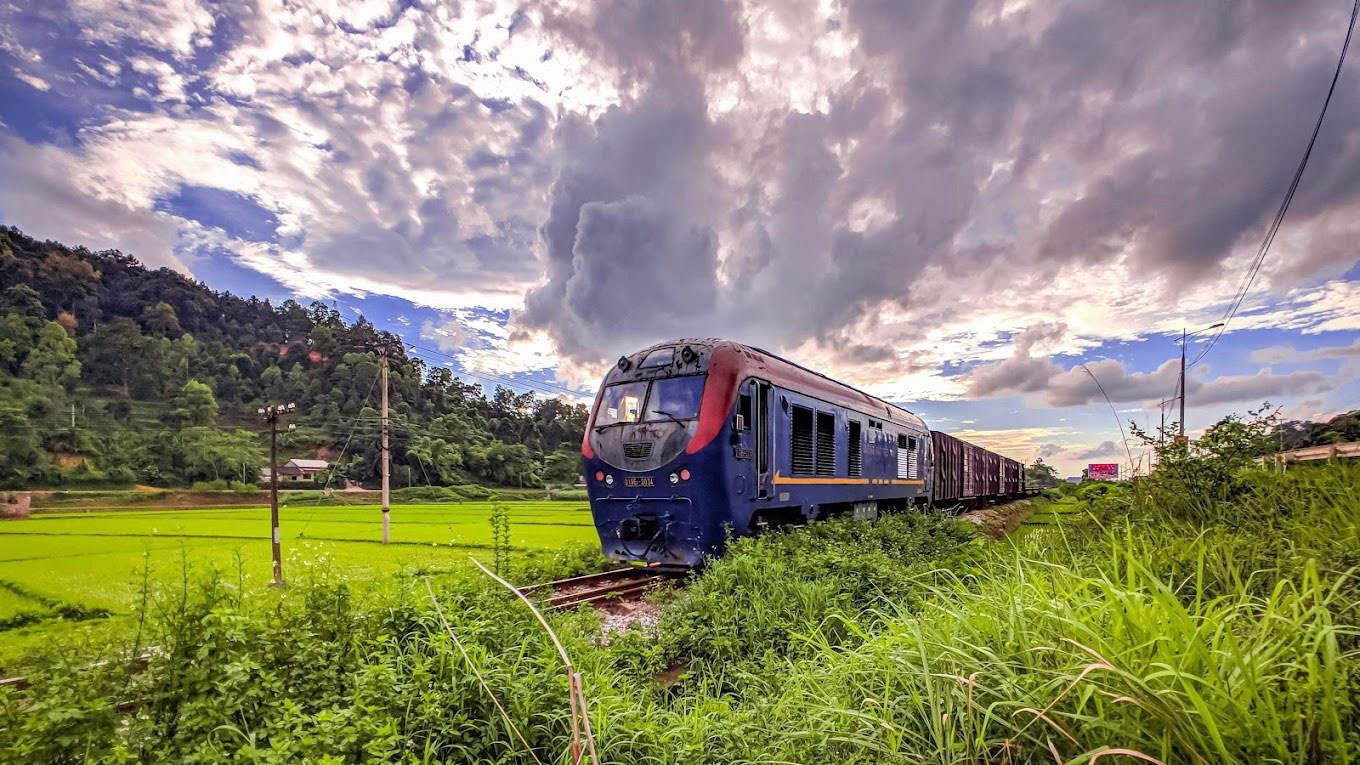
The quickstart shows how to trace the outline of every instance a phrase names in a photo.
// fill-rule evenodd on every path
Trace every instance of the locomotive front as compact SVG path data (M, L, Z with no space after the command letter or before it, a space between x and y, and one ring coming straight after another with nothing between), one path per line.
M604 380L586 429L582 448L584 473L594 520L606 555L614 560L690 566L701 564L704 554L721 544L723 509L721 458L712 444L732 405L733 393L710 381L710 363L714 349L711 343L684 341L656 346L620 359Z

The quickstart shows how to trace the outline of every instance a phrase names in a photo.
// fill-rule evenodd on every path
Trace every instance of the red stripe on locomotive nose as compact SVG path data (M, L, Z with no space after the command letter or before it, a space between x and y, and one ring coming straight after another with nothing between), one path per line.
M591 459L595 457L595 453L590 442L590 438L593 431L594 422L597 415L603 394L604 387L602 383L591 410L591 414L586 424L584 431L581 450L583 455L586 459Z
M713 350L710 357L708 378L701 401L700 414L695 434L685 451L690 454L696 453L711 442L721 432L734 401L741 371L738 351L729 344L718 344Z

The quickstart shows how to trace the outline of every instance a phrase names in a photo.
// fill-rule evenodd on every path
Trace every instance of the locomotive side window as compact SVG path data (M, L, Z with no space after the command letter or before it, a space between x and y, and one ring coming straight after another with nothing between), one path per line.
M816 474L820 476L834 476L836 472L835 447L835 415L827 412L817 412Z
M638 421L643 400L646 394L648 382L632 382L608 386L601 402L600 410L596 413L595 426L600 427L621 423Z
M813 411L805 407L793 406L791 413L791 472L795 474L811 475L814 471L813 449Z
M854 420L850 420L848 430L848 476L853 477L860 477L862 470L862 445L861 422Z
M751 428L753 423L752 412L752 399L750 394L740 394L738 401L737 414L740 419L740 430L745 430Z

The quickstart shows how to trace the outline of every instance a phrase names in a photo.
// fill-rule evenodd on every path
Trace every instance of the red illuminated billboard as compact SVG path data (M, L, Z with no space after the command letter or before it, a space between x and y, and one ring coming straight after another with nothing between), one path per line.
M1086 476L1087 480L1118 480L1119 474L1119 465L1116 463L1094 463L1088 465Z

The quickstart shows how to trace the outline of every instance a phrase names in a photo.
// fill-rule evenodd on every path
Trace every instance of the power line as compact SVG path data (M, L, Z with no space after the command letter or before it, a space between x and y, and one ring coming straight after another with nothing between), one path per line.
M1079 366L1081 366L1096 384L1115 418L1121 434L1121 439L1126 449L1131 470L1135 470L1133 457L1120 419L1117 411L1111 402L1098 379L1085 363L1080 363Z
M1193 367L1210 352L1240 309L1262 265L1271 245L1288 210L1305 170L1341 73L1360 10L1360 0L1356 0L1351 13L1348 28L1330 86L1307 145L1286 193L1251 266L1229 309L1222 318L1224 325L1189 366Z

